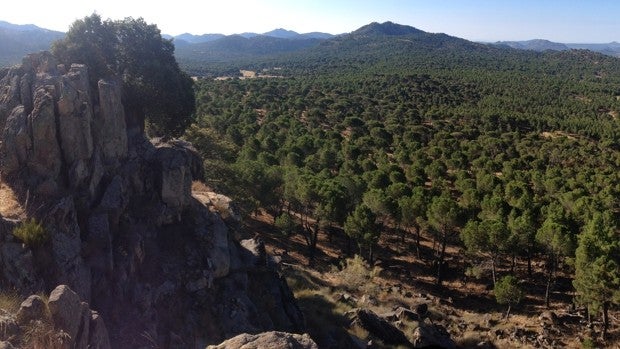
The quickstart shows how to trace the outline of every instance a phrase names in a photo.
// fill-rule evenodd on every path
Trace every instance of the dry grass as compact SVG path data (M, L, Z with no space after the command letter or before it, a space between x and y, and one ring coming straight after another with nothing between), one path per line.
M2 182L0 182L0 216L12 219L21 219L25 218L25 212L22 206L20 205L14 192L9 186Z
M60 349L67 348L71 338L67 333L61 330L60 331L56 331L51 323L45 320L36 320L38 321L31 322L24 331L22 348L29 349Z
M16 313L19 309L22 299L17 292L7 290L3 290L0 294L0 310L3 310L9 313Z

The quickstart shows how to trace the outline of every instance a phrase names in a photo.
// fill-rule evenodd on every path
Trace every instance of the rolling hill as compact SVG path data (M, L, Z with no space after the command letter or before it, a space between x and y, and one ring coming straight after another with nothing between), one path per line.
M25 25L17 25L2 21L0 21L0 67L15 64L21 61L22 57L29 53L48 49L52 42L64 36L64 33L41 28L31 24Z

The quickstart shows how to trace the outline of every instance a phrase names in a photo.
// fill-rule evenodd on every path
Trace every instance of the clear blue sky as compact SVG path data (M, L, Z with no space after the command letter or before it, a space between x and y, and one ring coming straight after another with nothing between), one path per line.
M34 24L47 28L65 31L74 20L88 15L96 11L105 18L143 17L147 22L157 24L164 33L175 35L185 32L196 34L217 33L265 32L280 27L300 32L321 31L335 34L352 31L363 25L373 22L391 21L416 27L429 32L441 32L475 41L518 40L541 38L561 42L601 42L620 41L620 0L380 0L174 0L170 1L104 0L32 0L28 1L20 0L3 4L0 19L17 24Z

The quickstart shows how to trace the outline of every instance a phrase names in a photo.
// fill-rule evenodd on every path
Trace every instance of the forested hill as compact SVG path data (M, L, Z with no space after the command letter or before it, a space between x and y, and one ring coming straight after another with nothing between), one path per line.
M371 73L432 73L456 71L460 74L484 72L515 72L519 74L529 74L588 79L603 74L613 79L620 74L620 59L584 50L556 51L537 52L477 43L440 33L428 33L413 27L387 22L383 23L372 23L348 34L340 35L330 39L305 39L301 41L291 41L286 39L264 38L264 45L256 39L231 38L226 41L206 43L210 49L189 56L184 53L185 48L176 51L181 65L193 75L204 76L237 75L239 69L252 69L256 70L281 68L279 74L289 75L312 74L341 74L355 75Z
M620 182L620 59L584 50L535 52L476 43L443 34L434 34L388 22L374 23L303 50L254 59L201 65L204 75L216 76L227 70L237 77L239 69L254 70L264 78L226 79L200 78L197 84L197 119L186 135L204 157L210 184L235 198L245 213L262 212L280 235L264 234L289 247L293 241L308 248L296 248L294 252L336 264L327 254L352 257L351 244L371 264L377 256L385 266L397 266L404 260L410 261L407 267L390 273L391 283L449 298L452 308L476 311L476 319L500 309L493 301L506 305L521 303L520 312L534 339L505 334L489 324L454 325L465 321L466 314L457 310L453 319L442 322L453 336L465 338L469 330L501 347L576 347L595 336L585 326L568 324L556 337L537 327L542 309L564 312L573 301L580 308L577 323L586 323L586 309L598 319L593 331L612 342L596 342L603 347L620 342L620 331L609 326L617 318L620 299L620 245L618 241ZM334 331L320 315L308 317L314 339L326 348ZM524 326L520 322L501 319L503 328ZM377 290L368 292L380 299L390 298ZM316 292L299 286L297 295ZM522 337L508 345L499 340ZM339 246L330 244L339 239L347 242ZM326 297L331 309L339 308Z
M2 21L0 21L0 67L14 64L18 62L28 53L49 49L50 43L55 40L62 38L65 33L40 28L34 25L17 25Z

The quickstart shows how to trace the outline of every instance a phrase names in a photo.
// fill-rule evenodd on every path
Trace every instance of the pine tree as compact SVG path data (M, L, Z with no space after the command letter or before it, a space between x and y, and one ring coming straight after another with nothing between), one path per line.
M603 316L603 327L602 338L606 337L609 326L608 310L612 304L620 304L620 242L617 225L612 219L611 214L605 214L597 213L587 225L580 237L575 259L575 277L573 284L577 292L577 302L588 307L589 314L595 314L602 310Z

